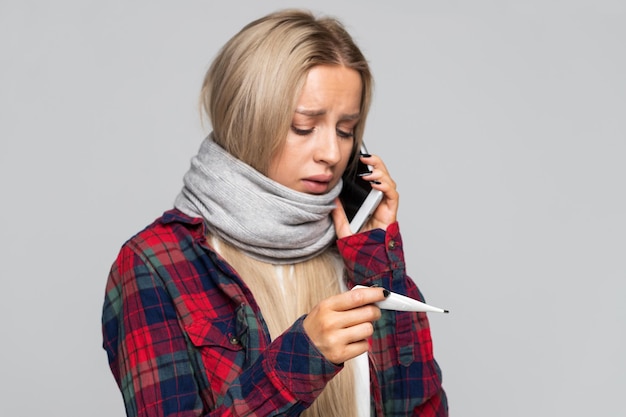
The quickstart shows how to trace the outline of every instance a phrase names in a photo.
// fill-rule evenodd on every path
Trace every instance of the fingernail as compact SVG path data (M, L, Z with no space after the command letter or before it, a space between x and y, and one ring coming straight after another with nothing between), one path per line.
M390 291L386 289L383 289L383 294L386 299L390 294Z
M367 153L361 153L360 156L368 158L371 157L371 154Z
M381 183L382 182L375 180L371 180L373 181L369 181L370 183L380 185Z

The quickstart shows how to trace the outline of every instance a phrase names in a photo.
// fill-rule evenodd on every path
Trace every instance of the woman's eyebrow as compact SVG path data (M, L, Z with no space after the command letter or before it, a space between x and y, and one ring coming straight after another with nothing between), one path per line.
M302 115L311 117L315 117L324 115L328 112L327 111L322 109L318 110L312 110L301 108L296 108L295 112Z
M344 120L358 120L360 117L360 113L356 113L352 114L347 114L342 116L341 119Z
M311 117L315 117L324 115L328 112L327 111L322 109L320 110L311 110L300 108L296 108L295 112L299 114ZM355 120L360 118L360 113L355 113L353 114L346 114L341 116L341 120Z

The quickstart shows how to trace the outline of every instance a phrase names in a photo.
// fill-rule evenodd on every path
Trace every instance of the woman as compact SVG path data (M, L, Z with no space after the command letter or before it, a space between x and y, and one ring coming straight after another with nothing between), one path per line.
M173 208L124 244L110 272L103 312L104 345L113 374L121 389L128 416L269 416L273 415L346 416L447 416L447 403L438 366L433 357L429 327L425 314L379 310L373 303L383 300L390 290L421 299L419 290L405 272L402 242L396 217L399 195L385 166L378 156L363 155L360 160L374 167L367 179L385 196L361 233L352 234L338 196L349 161L358 158L373 82L366 60L340 23L332 18L316 18L305 11L287 10L270 14L247 25L222 48L205 76L201 101L213 128L195 156ZM373 287L349 291L356 284Z

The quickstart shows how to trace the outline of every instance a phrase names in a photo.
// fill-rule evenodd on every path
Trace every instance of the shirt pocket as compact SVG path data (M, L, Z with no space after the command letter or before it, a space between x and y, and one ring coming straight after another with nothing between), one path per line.
M205 377L203 385L208 386L207 396L211 397L208 402L210 407L215 407L217 400L227 391L233 380L241 374L245 355L243 347L235 332L235 328L232 321L204 319L198 319L185 326L185 330L196 354L195 358L196 366L200 369L200 373Z
M425 400L436 394L441 389L441 372L437 363L434 359L432 341L429 324L425 313L396 312L396 340L398 351L398 359L401 366L406 367L409 372L418 372L418 375L412 375L412 377L420 380L422 384L422 389L418 396L412 395L415 398L421 397ZM417 313L417 318L411 316Z
M242 349L239 339L235 334L235 330L232 321L204 319L196 319L190 324L185 326L186 332L194 346L199 347L207 347L211 346L218 347L220 346L229 351L237 351Z

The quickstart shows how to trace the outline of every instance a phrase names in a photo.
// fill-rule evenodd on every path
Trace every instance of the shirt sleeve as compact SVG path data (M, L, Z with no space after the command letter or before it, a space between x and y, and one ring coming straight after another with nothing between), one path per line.
M406 312L382 310L382 318L375 323L375 331L372 341L370 353L376 363L376 371L382 395L382 404L385 414L399 413L404 409L404 415L412 415L428 417L447 417L447 399L441 383L442 376L439 366L434 358L429 322L426 313ZM407 276L402 239L397 221L389 225L386 230L376 229L352 235L338 240L337 247L344 259L348 275L347 279L349 289L355 285L380 286L397 293L411 297L424 302L424 297L413 280Z
M184 331L180 326L174 301L159 276L159 265L153 265L129 247L124 246L112 268L108 279L102 319L104 344L111 370L120 388L128 417L243 416L298 415L313 402L325 385L341 368L329 362L316 350L303 329L301 319L264 349L256 361L230 382L228 389L215 404L208 405L209 389L199 372L220 372L216 370L204 370L192 352Z

